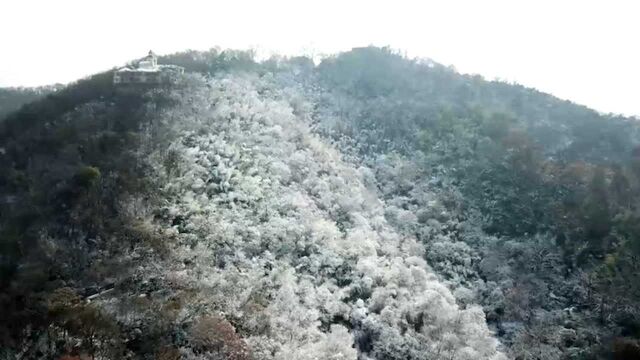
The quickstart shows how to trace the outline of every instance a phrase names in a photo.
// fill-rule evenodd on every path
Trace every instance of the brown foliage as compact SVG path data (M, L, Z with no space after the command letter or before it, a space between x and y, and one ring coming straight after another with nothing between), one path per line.
M160 360L177 360L181 359L181 355L179 351L179 350L176 349L171 347L162 347L161 349L156 352L155 359Z
M162 256L166 256L169 251L167 244L167 238L161 235L149 222L141 221L135 221L125 225L124 234L122 234L133 241L141 241L143 244L148 246Z
M191 339L194 345L202 350L214 352L223 355L229 360L248 360L252 358L248 347L244 340L237 334L232 324L222 317L217 315L212 316L205 316L198 319L191 329Z
M558 168L554 170L556 174L555 178L558 184L573 189L585 189L594 173L594 165L581 161L577 161L566 165L558 164Z
M109 316L90 304L86 304L80 296L71 288L64 287L55 290L47 299L47 306L49 313L55 324L67 330L71 335L79 337L82 341L82 349L93 355L97 349L96 344L102 340L117 339L119 331L117 324L114 319ZM106 350L116 348L118 344L111 344L103 349Z
M82 300L80 296L77 295L74 289L67 287L63 287L55 290L50 294L47 300L47 306L50 314L55 317L58 316L65 316L66 314L82 304Z

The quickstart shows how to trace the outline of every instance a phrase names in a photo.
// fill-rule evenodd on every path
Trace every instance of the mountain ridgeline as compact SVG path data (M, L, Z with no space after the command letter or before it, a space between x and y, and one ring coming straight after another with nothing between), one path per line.
M183 66L187 72L177 85L123 92L113 87L110 71L89 77L23 105L0 121L0 307L0 359L74 359L88 356L98 359L474 359L640 359L640 127L636 119L603 114L532 89L458 73L430 60L410 60L386 48L366 47L325 58L319 65L304 57L255 60L251 51L191 51L161 57L158 62Z

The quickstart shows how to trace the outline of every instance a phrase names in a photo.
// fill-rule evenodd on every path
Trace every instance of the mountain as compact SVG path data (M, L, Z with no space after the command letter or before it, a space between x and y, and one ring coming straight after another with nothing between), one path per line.
M225 359L632 359L640 354L637 200L640 193L640 135L636 119L605 115L535 90L461 74L432 61L407 59L386 48L367 47L329 57L316 66L307 58L274 58L258 63L248 51L185 52L162 57L159 62L183 66L188 72L177 86L131 91L113 89L110 72L94 75L22 107L0 123L0 306L0 339L4 358L72 358L83 355L100 358Z

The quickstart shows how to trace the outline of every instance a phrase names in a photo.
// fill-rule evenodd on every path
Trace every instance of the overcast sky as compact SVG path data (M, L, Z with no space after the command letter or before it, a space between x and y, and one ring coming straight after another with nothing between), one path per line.
M456 68L460 72L480 74L489 79L499 78L539 89L605 112L640 115L640 2L635 0L580 1L558 0L516 1L512 0L426 1L361 1L335 0L246 1L180 0L176 1L116 0L103 1L81 0L0 0L0 86L31 86L70 81L123 63L146 54L149 48L160 54L189 49L207 49L215 46L237 48L256 48L261 53L277 52L281 54L326 54L366 45L388 45L413 57L427 57Z

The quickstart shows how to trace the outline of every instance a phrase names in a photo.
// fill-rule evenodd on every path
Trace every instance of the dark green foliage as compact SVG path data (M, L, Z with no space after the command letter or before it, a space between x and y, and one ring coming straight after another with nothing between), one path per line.
M615 318L637 318L640 313L640 284L638 264L640 257L640 129L636 119L598 113L592 110L522 86L484 80L478 76L459 75L450 69L428 61L413 61L387 49L369 48L356 49L326 60L317 68L317 74L329 95L323 97L323 108L332 110L344 122L329 129L320 129L337 141L344 142L365 159L396 152L421 162L417 165L432 178L424 180L439 187L440 179L448 180L463 196L466 211L481 215L485 232L522 242L526 253L536 254L532 236L541 233L553 234L557 244L549 244L537 254L546 254L553 259L563 259L563 276L571 277L573 271L582 271L590 275L588 308L598 308L600 325L620 326ZM532 271L530 266L537 266L533 260L505 258L503 262L526 263L512 277L541 290L550 283L560 291L569 291L549 270ZM514 294L522 293L521 299L531 301L534 296L516 286ZM481 252L489 251L509 253L501 248L490 250L479 248ZM410 193L400 192L395 196L410 197Z
M23 329L30 325L32 336L38 336L53 323L82 338L84 350L91 352L97 337L117 338L111 319L89 307L79 308L73 321L60 321L57 315L48 313L43 300L59 283L73 280L74 287L82 288L95 281L92 268L98 252L114 254L116 260L126 243L138 240L122 236L121 243L108 241L128 227L129 220L119 212L118 201L131 192L144 192L151 180L144 177L144 169L135 161L132 150L138 148L141 129L150 113L171 103L162 91L113 93L111 73L106 72L78 82L27 105L7 117L0 125L1 152L0 157L0 289L0 307L7 310L0 313L0 347L19 346L24 339ZM112 271L127 272L126 268L113 267Z
M604 170L598 166L595 171L588 189L588 196L584 203L582 212L584 217L585 231L587 238L593 241L601 240L610 232L611 226L611 218L609 200ZM596 247L601 244L592 244Z
M629 119L600 115L591 110L521 86L485 81L481 78L462 75L433 62L411 61L388 49L368 47L356 49L324 61L318 68L319 75L329 90L342 100L347 109L339 115L347 119L348 125L340 125L352 137L356 138L363 154L393 150L411 153L419 148L428 155L434 154L438 157L427 166L445 165L448 171L454 170L466 194L487 217L487 230L494 233L515 236L553 229L559 226L554 220L554 209L576 190L568 189L558 182L553 171L561 172L564 165L579 161L616 165L628 161L640 130ZM584 216L594 218L611 217L601 207L585 206ZM608 230L607 221L593 223L589 231L595 237L602 238ZM600 203L593 197L593 204Z
M178 167L180 163L180 155L177 151L173 150L169 150L166 154L163 163L165 169L167 173L167 175L170 175L177 171Z
M407 91L406 85L408 79L404 78L407 74L406 68L413 65L407 62L399 55L386 48L365 47L357 49L334 58L327 59L317 68L330 83L343 88L359 97L366 98L374 98L380 96L387 96L394 91Z
M80 168L74 177L74 180L80 187L87 188L94 186L100 177L100 172L98 168L90 166L85 166Z
M54 85L56 86L48 86L33 88L0 88L0 121L2 121L5 116L17 110L22 106L45 96L50 93L55 91L62 86Z
M162 56L158 60L160 64L171 64L184 67L186 72L195 72L212 75L218 72L224 71L237 70L249 71L258 69L259 65L254 59L255 55L253 51L227 50L212 49L204 52L191 51L183 52Z
M63 114L74 109L76 107L87 102L110 97L113 89L112 82L112 72L104 72L79 81L55 92L50 94L43 98L31 103L25 105L16 112L9 115L0 125L0 139L5 139L18 135L34 126L40 126L47 122L57 118Z

